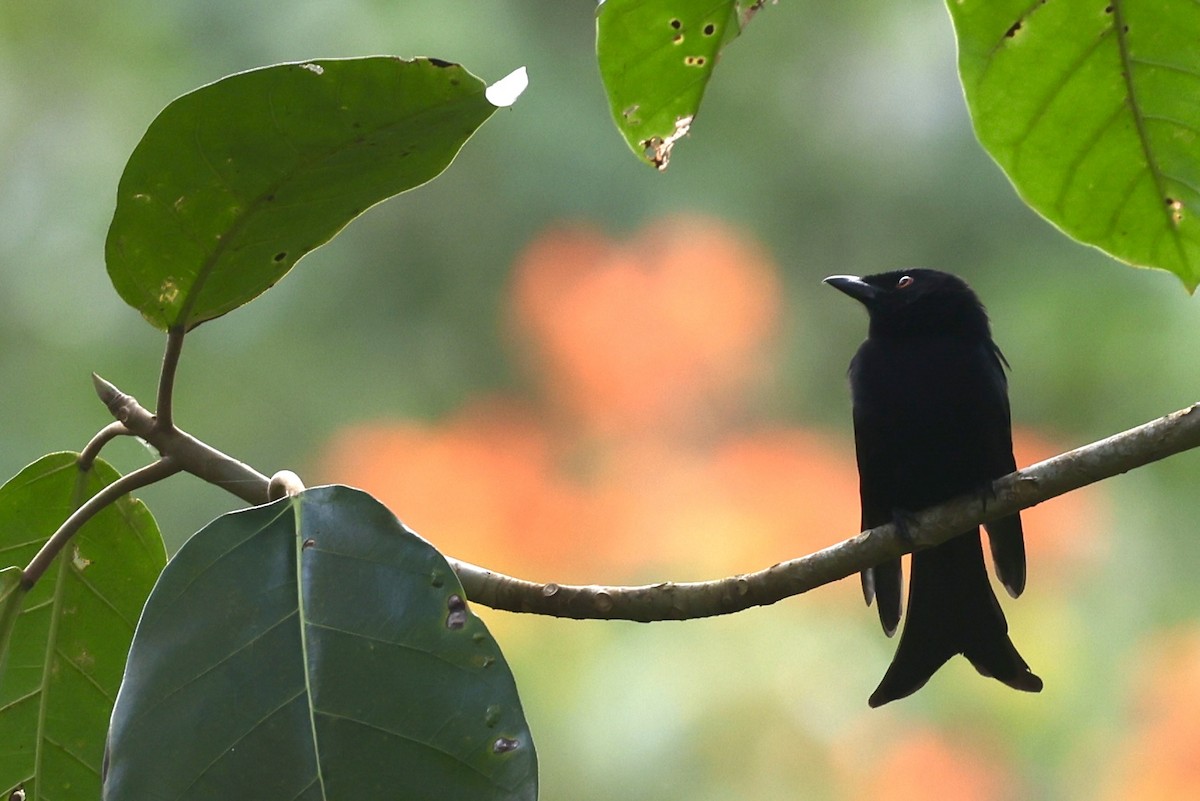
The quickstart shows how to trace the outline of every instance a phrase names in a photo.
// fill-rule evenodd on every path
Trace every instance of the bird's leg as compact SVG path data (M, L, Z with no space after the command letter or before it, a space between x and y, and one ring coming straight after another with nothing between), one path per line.
M914 513L908 510L897 508L892 508L892 522L896 529L897 535L901 542L910 549L916 544L912 531L916 524L916 517Z
M987 480L976 490L976 494L982 504L983 510L986 513L989 502L994 501L997 497L993 481Z

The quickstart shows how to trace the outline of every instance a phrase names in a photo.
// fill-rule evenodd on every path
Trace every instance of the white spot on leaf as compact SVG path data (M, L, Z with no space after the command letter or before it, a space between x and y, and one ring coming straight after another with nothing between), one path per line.
M529 82L526 67L522 66L505 77L488 86L485 92L485 96L488 101L498 108L509 107L514 103L527 87Z

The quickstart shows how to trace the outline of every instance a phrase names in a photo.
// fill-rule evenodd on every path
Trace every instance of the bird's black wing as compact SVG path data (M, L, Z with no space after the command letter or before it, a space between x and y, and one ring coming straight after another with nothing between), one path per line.
M861 531L892 522L896 512L893 461L890 443L884 435L886 428L881 412L864 391L859 370L863 362L872 360L872 346L866 342L851 363L851 382L855 397L854 418L856 453L860 483ZM860 573L865 602L869 605L875 600L883 630L889 638L896 633L902 614L903 578L901 558L887 560Z
M993 342L988 342L992 382L989 394L992 408L988 412L993 418L985 428L991 435L987 445L990 478L994 480L1017 470L1012 448L1011 416L1004 368L1008 365L999 349ZM1021 520L1018 513L986 523L992 557L998 578L1010 596L1016 598L1022 593L1026 582L1026 561Z

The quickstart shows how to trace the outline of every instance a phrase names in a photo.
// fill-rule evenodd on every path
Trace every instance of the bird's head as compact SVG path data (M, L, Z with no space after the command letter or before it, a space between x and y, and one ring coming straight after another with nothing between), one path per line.
M860 277L843 275L829 276L823 282L862 302L870 315L870 337L941 336L991 337L986 310L975 293L962 279L950 274L930 269L915 268Z

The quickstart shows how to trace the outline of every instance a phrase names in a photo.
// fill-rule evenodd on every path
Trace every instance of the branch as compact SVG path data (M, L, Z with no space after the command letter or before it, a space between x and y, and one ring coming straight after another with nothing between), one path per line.
M964 531L1069 492L1193 448L1200 447L1200 407L1198 403L1148 423L1025 468L992 482L992 493L960 497L915 514L909 526L910 540L901 539L892 523L877 527L817 552L755 572L704 582L667 582L638 586L576 586L526 581L449 558L471 601L496 609L579 619L619 619L643 622L691 619L733 613L754 606L767 605L849 576L887 559L943 542ZM111 384L94 375L98 394L118 420L187 472L222 487L251 504L267 503L269 480L260 473L179 430L161 431L154 424L154 416Z
M115 421L99 431L87 444L81 452L77 461L80 469L84 471L90 470L101 449L109 442L119 436L128 436L132 433L120 422Z
M137 489L162 480L178 472L181 468L168 458L164 458L122 476L106 486L76 509L40 549L23 571L21 586L27 591L35 584L69 540L81 527L99 512L122 496Z
M450 559L471 601L497 609L580 619L620 619L642 622L691 619L733 613L754 606L768 605L841 579L895 556L941 543L970 528L1158 460L1200 446L1200 402L1146 424L1052 458L1006 476L993 483L994 497L964 496L919 512L910 526L911 544L906 544L891 523L867 531L815 553L751 573L711 581L684 583L668 582L639 586L618 587L539 584L503 575L466 563Z
M170 458L179 468L223 489L253 505L268 503L268 478L250 467L198 440L176 427L165 428L157 423L155 416L147 410L133 397L121 391L111 383L93 373L93 382L98 395L114 417L132 433L150 444L165 458Z

